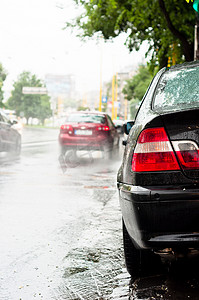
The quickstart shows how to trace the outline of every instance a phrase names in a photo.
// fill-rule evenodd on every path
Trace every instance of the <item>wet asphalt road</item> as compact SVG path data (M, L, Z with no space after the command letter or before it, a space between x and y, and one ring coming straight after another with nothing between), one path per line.
M1 168L0 175L0 300L65 299L79 300L115 299L113 300L135 299L199 299L199 263L197 259L173 263L168 270L166 266L156 274L151 270L144 278L135 278L131 281L124 265L121 226L121 216L116 186L116 173L121 161L121 157L111 161L105 160L97 153L92 158L85 154L79 157L78 163L71 162L64 168L60 166L57 138L58 130L25 129L23 133L23 145L20 159L5 156L0 157Z
M115 161L104 161L99 154L92 161L86 153L81 157L77 165L70 166L63 172L58 159L59 153L57 138L58 130L36 130L32 131L26 129L23 133L23 145L20 159L8 157L1 157L0 188L0 259L0 299L22 300L41 299L116 299L123 295L127 299L129 277L124 268L121 235L121 218L116 188L116 171L120 163L119 159ZM124 284L118 284L122 280Z

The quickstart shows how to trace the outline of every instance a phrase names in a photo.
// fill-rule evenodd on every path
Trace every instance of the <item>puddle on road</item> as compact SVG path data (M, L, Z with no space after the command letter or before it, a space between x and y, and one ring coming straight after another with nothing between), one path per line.
M160 274L155 276L143 277L134 280L130 285L130 300L161 300L159 299L168 300L186 300L184 299L199 300L199 259L195 259L189 260L184 260L173 262L168 270L165 269L164 274Z
M116 187L114 186L103 186L92 185L88 186L84 186L85 189L103 189L101 190L106 189L108 189L111 190L109 189L116 190Z
M153 300L166 299L165 297L164 299L165 294L169 291L165 285L165 277L160 275L156 276L148 277L136 279L132 284L131 289L130 287L131 297L130 299L142 299L142 300L146 299L150 300L155 299Z
M116 291L120 294L121 298L121 283L124 279L124 274L121 278L121 274L125 273L126 281L124 282L129 283L129 278L124 268L122 270L121 262L123 259L121 249L112 249L106 248L100 249L92 248L77 249L73 249L64 259L65 266L64 270L62 283L57 291L57 295L55 299L70 299L72 300L77 299L92 300L96 299L100 300L115 299L117 298L111 298L115 289L120 289ZM128 296L128 285L123 290L123 295ZM66 298L58 298L62 295ZM116 293L114 293L114 297L116 297Z
M64 273L63 277L67 278L68 276L83 272L87 271L88 269L88 267L71 267L67 269L66 269Z

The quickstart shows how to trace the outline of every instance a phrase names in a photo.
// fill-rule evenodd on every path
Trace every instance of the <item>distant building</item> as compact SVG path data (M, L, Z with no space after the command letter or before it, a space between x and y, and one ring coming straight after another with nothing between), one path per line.
M114 103L115 111L117 111L117 118L128 118L129 112L129 101L125 100L125 96L123 93L123 89L125 85L127 80L133 77L136 73L136 68L132 66L131 67L125 68L126 69L115 74L115 77L117 77L117 88L115 83L114 88ZM107 92L105 93L110 96L108 98L107 108L107 112L111 115L112 115L112 88L112 82L110 82L105 85L103 90Z
M75 79L73 75L63 75L47 74L45 77L45 82L48 92L48 93L51 98L51 104L54 111L56 111L58 115L61 115L69 105L74 104L75 100Z
M130 77L130 76L129 72L119 72L118 75L118 98L117 100L120 104L118 111L118 115L119 114L124 117L125 115L125 100L124 95L122 91L126 83L126 79L127 81Z

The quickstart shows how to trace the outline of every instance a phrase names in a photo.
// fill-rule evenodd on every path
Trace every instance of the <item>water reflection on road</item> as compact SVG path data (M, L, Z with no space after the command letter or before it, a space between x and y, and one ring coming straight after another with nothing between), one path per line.
M137 278L131 282L130 287L130 299L164 299L166 300L173 299L171 300L192 299L196 300L199 299L199 258L195 258L191 259L184 259L174 262L168 266L165 265L165 269L163 273L149 276L141 278Z
M111 299L111 294L127 297L129 277L124 268L121 235L121 218L116 187L116 172L121 160L105 161L101 158L96 158L91 162L86 156L76 168L69 168L63 173L58 160L59 152L57 140L50 141L46 138L46 143L38 143L34 140L23 145L20 158L9 162L5 160L1 163L0 185L0 214L1 230L0 241L1 247L0 254L1 258L0 271L1 275L0 282L1 286L0 299ZM125 274L124 284L120 286L121 274Z
M0 246L0 296L0 300L65 299L103 300L152 299L199 299L199 263L197 258L190 261L182 261L173 264L162 272L155 274L151 271L148 276L141 278L134 278L130 283L130 277L125 270L122 244L121 215L116 187L116 174L121 161L121 156L114 160L104 160L99 153L95 154L92 159L85 155L80 158L76 167L69 166L63 171L60 165L57 138L58 132L54 130L46 131L32 131L25 131L21 158L0 156ZM38 132L41 140L38 140Z

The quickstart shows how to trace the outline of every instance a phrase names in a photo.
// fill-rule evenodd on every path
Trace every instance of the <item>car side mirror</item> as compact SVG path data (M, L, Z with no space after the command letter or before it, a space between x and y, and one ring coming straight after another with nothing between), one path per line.
M9 120L10 125L12 126L13 125L18 124L17 120Z
M122 145L125 146L126 146L127 142L127 140L122 140Z
M123 130L126 135L128 135L131 129L135 122L136 121L128 121L130 122L125 122L127 123L123 124Z

